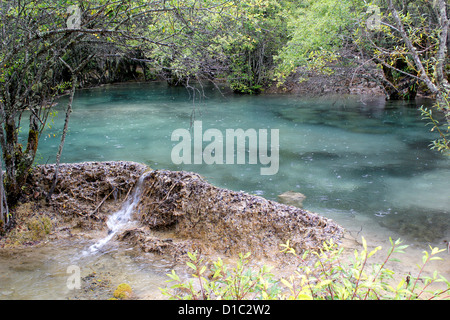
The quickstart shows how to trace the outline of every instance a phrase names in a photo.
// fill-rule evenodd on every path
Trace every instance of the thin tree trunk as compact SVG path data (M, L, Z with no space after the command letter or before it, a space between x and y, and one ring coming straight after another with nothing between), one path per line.
M440 92L438 96L438 102L441 109L444 113L448 124L450 125L450 85L444 72L448 53L447 43L449 34L448 30L450 26L449 20L447 16L447 11L446 7L447 5L445 0L439 0L438 8L441 30L439 47L437 56L436 71L437 79Z
M56 158L55 171L51 188L47 196L47 201L50 201L56 187L58 176L61 155L62 153L68 129L69 119L70 121L70 115L72 111L72 107L74 96L78 82L78 74L95 55L96 54L91 54L74 69L69 65L61 58L58 59L71 71L72 75L72 86L68 104L67 107L65 121L62 135L61 140Z
M441 33L439 41L439 47L437 57L437 65L436 67L437 79L440 84L448 90L448 82L444 73L445 64L447 55L447 43L449 24L449 20L447 16L446 4L446 0L439 0L438 8L440 24L441 28Z
M70 94L69 101L67 107L65 121L63 130L61 140L56 158L56 162L54 175L52 185L50 190L47 196L47 201L50 200L57 184L59 168L61 156L63 149L68 129L69 121L72 110L72 105L76 88L77 82L77 76L73 75L71 92Z
M0 209L0 232L2 228L3 227L1 226L6 224L6 220L4 216L3 204L3 200L2 202L1 200ZM3 171L1 167L0 172L0 199L2 200L3 198Z
M7 203L3 200L7 198L4 196L5 188L4 190L3 179L3 165L1 165L0 170L0 222L2 222L2 224L0 224L0 231L1 229L5 230L7 228L9 220L9 215Z
M418 69L421 80L426 84L428 88L436 97L439 108L443 111L447 121L450 125L450 111L449 100L450 86L444 74L445 61L447 56L447 42L449 23L447 15L446 5L447 5L445 0L438 0L437 4L437 8L440 26L442 30L439 39L439 46L436 58L436 83L434 83L427 73L417 52L417 51L407 33L397 11L394 7L392 0L389 0L389 8L394 18L401 36L407 47Z

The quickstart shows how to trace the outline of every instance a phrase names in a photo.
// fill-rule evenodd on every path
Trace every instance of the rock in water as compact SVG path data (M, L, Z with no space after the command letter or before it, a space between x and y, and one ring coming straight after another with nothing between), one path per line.
M306 197L304 194L298 192L288 191L277 196L279 197L280 202L285 204L294 206L299 208L303 208L303 202Z

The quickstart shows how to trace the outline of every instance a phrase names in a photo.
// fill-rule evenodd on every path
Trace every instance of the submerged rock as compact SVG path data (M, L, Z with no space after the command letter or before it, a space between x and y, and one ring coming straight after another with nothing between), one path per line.
M287 191L282 194L278 195L280 202L285 204L294 206L299 208L303 208L303 202L306 197L304 194L297 192L291 191Z

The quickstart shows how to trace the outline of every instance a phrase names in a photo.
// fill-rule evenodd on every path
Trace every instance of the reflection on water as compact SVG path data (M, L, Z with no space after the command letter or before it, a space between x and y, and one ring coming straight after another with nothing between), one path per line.
M68 136L66 140L62 161L67 162L121 160L128 160L146 163L155 169L185 170L198 172L215 185L235 190L241 190L275 200L279 194L290 190L305 194L304 208L314 211L331 218L350 230L364 230L378 234L383 229L383 240L393 234L418 245L432 243L442 247L443 240L450 239L450 161L439 153L429 150L428 145L436 136L426 127L417 109L421 104L431 104L427 100L412 102L386 102L383 97L333 97L305 98L280 95L260 96L222 96L217 90L211 89L202 100L194 104L185 88L170 88L163 84L127 84L80 91L76 95ZM224 133L226 129L279 129L280 145L280 166L278 174L264 177L259 174L260 165L174 165L171 160L171 150L178 142L171 142L172 131L181 128L189 129L194 116L203 123L203 131L213 127ZM64 98L58 107L61 111L52 128L45 132L39 148L39 163L54 162L63 121Z

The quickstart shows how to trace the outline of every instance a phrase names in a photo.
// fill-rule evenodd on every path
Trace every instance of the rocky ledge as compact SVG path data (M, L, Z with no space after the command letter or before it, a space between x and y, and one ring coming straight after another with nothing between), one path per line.
M118 233L116 239L133 243L144 251L172 255L176 257L183 256L187 251L196 250L206 253L215 253L233 255L243 252L252 252L255 256L274 258L281 256L279 252L281 244L289 240L291 245L298 252L310 249L319 249L325 240L339 241L344 232L343 228L330 219L297 207L283 204L241 192L237 192L213 186L196 173L161 170L153 170L145 165L132 162L87 162L60 165L59 180L50 202L44 205L51 207L56 214L64 217L66 223L76 221L76 226L85 230L97 229L106 231L106 219L123 205L140 177L145 174L142 183L133 218L139 224ZM35 168L30 178L28 194L31 200L44 204L44 196L50 188L55 167L51 165L43 165Z

